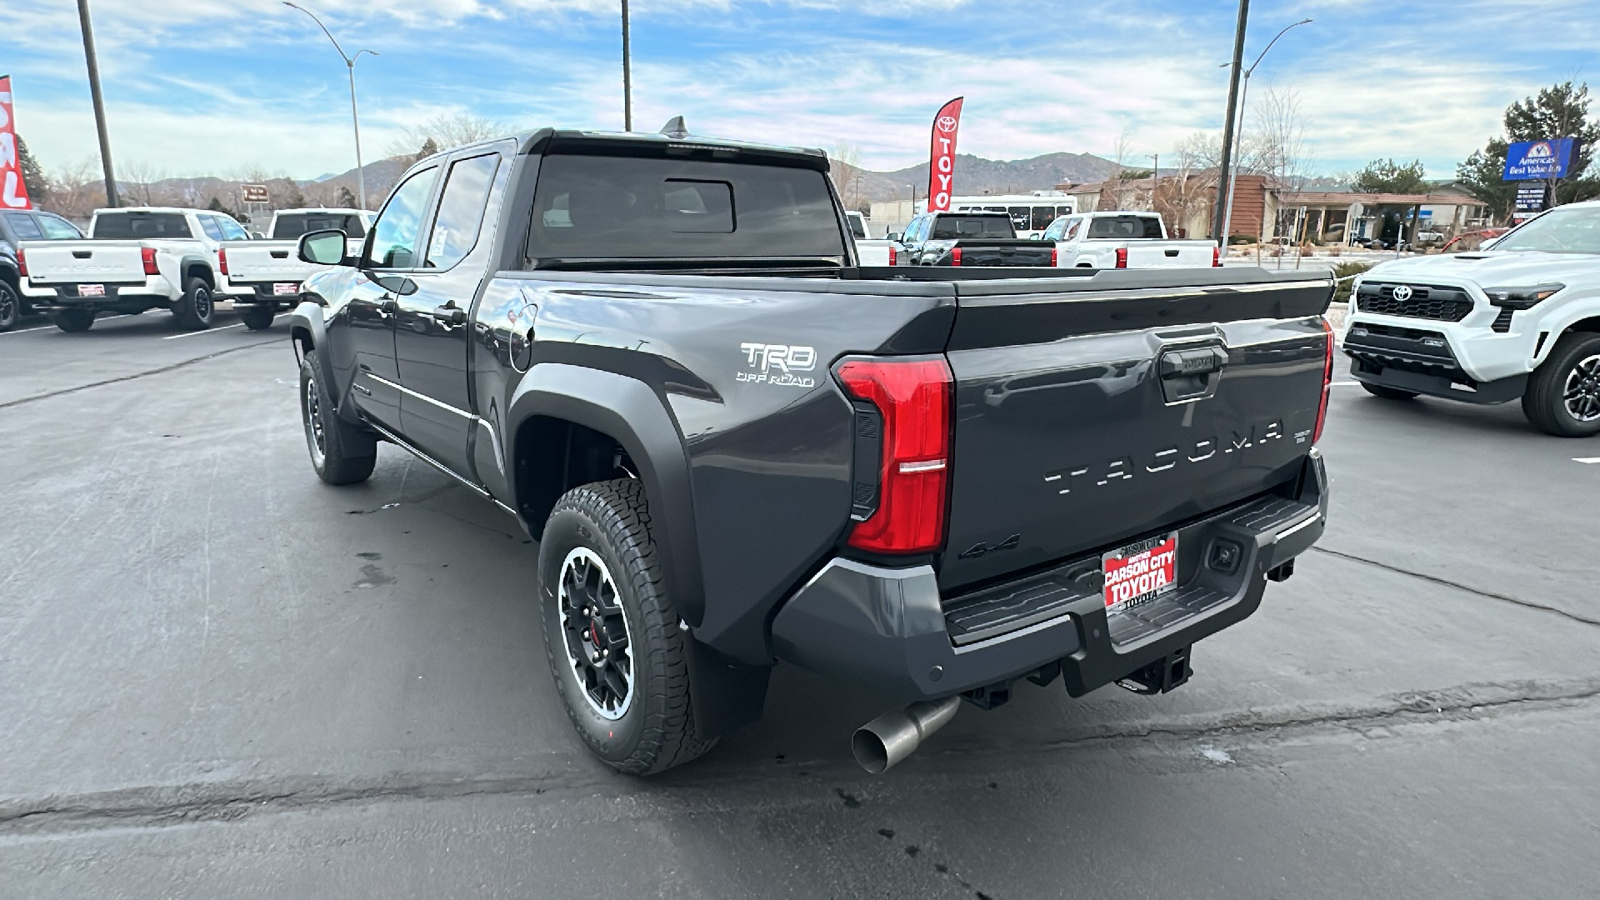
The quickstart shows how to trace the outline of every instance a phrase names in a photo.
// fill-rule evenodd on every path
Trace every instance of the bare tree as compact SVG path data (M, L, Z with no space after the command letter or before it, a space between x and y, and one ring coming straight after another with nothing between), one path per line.
M1126 161L1131 153L1131 140L1129 128L1124 127L1120 132L1114 145L1113 152L1117 170L1113 178L1112 197L1115 209L1124 210L1129 208L1130 194L1134 189L1128 180L1124 178Z
M862 205L862 172L860 166L860 152L858 147L850 142L839 141L830 155L832 161L831 174L842 201L846 208L859 210Z
M168 201L167 192L157 183L167 179L169 175L163 170L145 160L131 161L120 164L119 192L138 205L147 206L156 206Z
M104 183L98 157L90 156L76 162L67 164L48 176L51 188L46 209L75 221L86 222L95 210L105 205Z
M1299 97L1295 91L1269 89L1258 103L1254 105L1252 134L1248 142L1253 157L1248 168L1266 176L1276 185L1280 199L1278 233L1283 233L1290 224L1295 214L1291 207L1305 187L1308 177L1308 158Z
M418 125L404 129L403 136L390 144L388 152L391 157L405 157L409 162L420 158L421 149L431 142L435 150L445 150L506 134L512 131L512 127L504 123L468 113L441 114Z
M1197 132L1178 142L1174 149L1173 158L1175 162L1172 174L1162 182L1153 205L1164 217L1172 233L1186 233L1191 219L1207 211L1214 198L1221 153L1221 137L1215 133Z

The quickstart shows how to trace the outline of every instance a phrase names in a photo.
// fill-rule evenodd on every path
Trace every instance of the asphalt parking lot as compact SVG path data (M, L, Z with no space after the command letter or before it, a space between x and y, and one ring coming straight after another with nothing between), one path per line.
M400 451L384 447L372 480L345 490L321 485L306 460L286 332L250 333L225 313L211 332L183 333L156 312L65 335L37 318L0 337L0 451L5 459L0 541L0 897L909 897L1479 898L1592 896L1600 825L1600 614L1594 514L1600 444L1539 435L1516 408L1376 400L1348 382L1335 387L1324 447L1335 491L1327 536L1252 619L1196 647L1194 681L1170 695L1143 699L1108 687L1075 702L1059 687L1021 686L1011 704L990 714L968 707L911 760L882 777L865 776L848 757L848 733L883 707L797 670L779 668L764 718L693 765L647 781L616 775L591 758L571 730L550 682L532 600L535 547L507 516Z

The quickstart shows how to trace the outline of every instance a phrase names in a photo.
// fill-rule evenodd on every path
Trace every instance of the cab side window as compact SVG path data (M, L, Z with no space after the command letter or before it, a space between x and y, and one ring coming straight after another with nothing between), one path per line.
M218 216L214 218L225 240L233 241L238 240L248 240L249 236L242 226L230 217Z
M36 217L47 239L55 240L72 239L81 239L84 235L68 221L52 214L38 213Z
M414 173L397 188L375 222L367 256L363 261L363 267L383 269L410 269L415 267L415 253L427 204L439 169L435 166Z
M19 240L34 240L43 239L44 235L40 228L35 222L31 215L24 213L6 213L6 222Z
M208 215L196 216L205 234L211 239L217 241L223 241L224 237L220 227L214 217Z
M453 267L471 251L478 240L489 192L500 162L500 155L492 153L456 161L450 166L438 210L427 245L424 267L430 269L447 269Z

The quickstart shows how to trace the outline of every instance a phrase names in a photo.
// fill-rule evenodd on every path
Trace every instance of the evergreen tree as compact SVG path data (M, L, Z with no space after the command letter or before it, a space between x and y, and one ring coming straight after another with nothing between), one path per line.
M352 209L357 207L357 198L348 186L340 186L338 191L336 205L340 208L347 208Z
M22 136L19 133L16 137L16 146L17 158L25 188L35 208L43 208L50 198L50 185L42 168L31 154Z
M1427 189L1423 164L1418 160L1399 165L1391 158L1370 161L1354 178L1352 184L1356 190L1365 193L1391 193L1410 194L1425 193Z
M439 152L439 146L433 137L429 136L418 151L417 159L421 159L429 157Z

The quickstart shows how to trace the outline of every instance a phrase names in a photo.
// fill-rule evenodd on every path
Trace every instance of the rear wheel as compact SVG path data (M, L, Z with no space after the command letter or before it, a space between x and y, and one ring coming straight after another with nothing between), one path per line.
M576 487L559 500L546 523L541 540L539 564L540 600L547 657L564 707L578 733L593 754L620 772L639 775L653 774L689 761L712 749L717 739L699 736L690 703L688 656L690 639L667 593L643 487L637 480L621 479Z
M1363 389L1374 396L1390 400L1409 400L1418 396L1418 392L1407 391L1369 383L1362 380L1360 383Z
M238 308L239 315L247 329L254 331L262 331L270 328L275 316L275 311L272 307L264 306L247 306Z
M191 276L185 283L185 291L174 309L174 313L180 324L186 330L202 330L210 327L214 318L214 299L209 284L200 276Z
M1600 334L1574 332L1562 335L1543 364L1533 373L1522 399L1523 410L1530 423L1549 434L1567 437L1583 437L1600 434Z
M21 303L20 296L16 288L6 281L0 279L0 332L10 331L15 326L21 315Z
M337 415L332 401L319 376L313 357L308 353L301 365L300 391L303 421L308 448L314 469L325 483L336 485L358 483L369 478L375 466L376 454L376 437L346 422Z
M96 314L93 310L71 309L54 311L50 315L51 320L62 332L85 332L94 324Z

